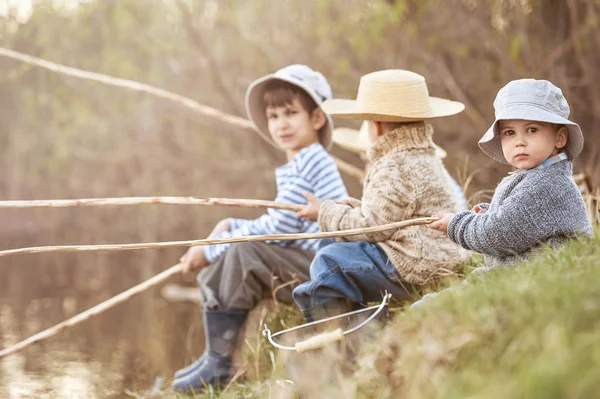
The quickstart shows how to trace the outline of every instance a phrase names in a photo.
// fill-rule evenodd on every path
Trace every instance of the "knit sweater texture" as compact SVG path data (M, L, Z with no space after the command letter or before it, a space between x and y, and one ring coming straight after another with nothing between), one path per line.
M490 204L479 204L488 211L484 214L476 214L471 211L464 211L455 215L448 226L448 235L451 240L459 244L464 248L484 254L484 265L476 270L482 272L513 265L518 261L529 258L531 254L546 246L557 247L576 235L591 236L592 228L587 215L584 201L572 177L572 163L566 159L545 168L525 170L519 170L503 179L498 186Z
M375 141L366 154L371 163L364 181L362 200L353 199L344 204L329 200L322 202L319 214L319 226L322 231L334 231L369 227L421 217L429 217L437 211L456 212L461 209L460 204L447 172L433 147L432 136L433 130L430 125L420 122L405 125L384 135ZM441 232L422 225L406 228L359 235L342 238L346 241L365 241L377 244L382 248L404 280L412 284L421 285L456 267L462 259L464 252Z

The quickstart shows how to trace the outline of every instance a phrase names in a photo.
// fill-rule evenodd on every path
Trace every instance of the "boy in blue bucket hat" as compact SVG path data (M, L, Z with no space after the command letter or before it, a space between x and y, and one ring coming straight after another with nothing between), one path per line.
M499 162L513 166L516 170L500 182L490 203L479 204L474 210L455 213L435 213L441 219L429 225L432 229L447 232L449 238L466 249L484 254L484 264L478 271L486 271L510 265L527 258L546 245L556 247L577 236L591 236L592 229L581 194L572 177L572 162L582 151L584 139L579 125L569 120L570 108L560 89L546 80L523 79L510 82L500 90L494 103L496 120L479 142L480 148L490 157Z

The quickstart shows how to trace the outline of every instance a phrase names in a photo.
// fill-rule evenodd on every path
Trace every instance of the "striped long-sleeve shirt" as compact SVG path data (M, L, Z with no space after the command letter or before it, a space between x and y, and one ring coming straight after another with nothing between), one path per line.
M276 202L299 204L308 204L302 193L308 192L323 200L328 199L337 200L348 196L345 186L333 159L319 143L315 143L297 153L291 161L276 169L276 179L277 191ZM296 218L296 212L276 209L268 209L267 213L254 220L230 218L230 230L210 238L228 238L251 235L306 233L319 232L318 223ZM297 247L307 250L316 251L319 240L298 240L294 241L272 241L268 243L288 247ZM211 263L215 262L228 248L230 244L205 246L205 257Z

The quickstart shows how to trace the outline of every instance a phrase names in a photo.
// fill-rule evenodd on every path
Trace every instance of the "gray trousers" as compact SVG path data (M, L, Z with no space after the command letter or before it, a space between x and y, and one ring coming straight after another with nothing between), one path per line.
M262 299L269 298L288 304L293 303L292 296L293 289L298 285L309 280L310 265L314 256L313 252L295 248L286 248L273 244L266 244L261 242L235 243L214 263L202 270L198 275L197 280L200 291L202 307L207 310L224 310L229 309L252 310Z

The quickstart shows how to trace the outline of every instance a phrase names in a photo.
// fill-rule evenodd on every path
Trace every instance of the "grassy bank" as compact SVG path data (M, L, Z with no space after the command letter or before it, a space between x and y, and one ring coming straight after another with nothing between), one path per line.
M307 397L323 397L390 398L395 397L418 398L586 398L597 397L600 387L600 295L600 235L588 240L574 241L559 251L545 251L534 259L513 270L503 270L482 276L470 275L468 284L446 292L418 309L398 313L375 341L364 347L358 358L358 367L352 375L341 375L322 367L322 359L317 359L313 369L333 377L326 394L321 390L309 393ZM263 355L261 359L247 356L249 365L260 363L271 367L273 375L268 381L231 384L223 395L208 395L204 397L295 397L292 384L286 380L285 368Z

